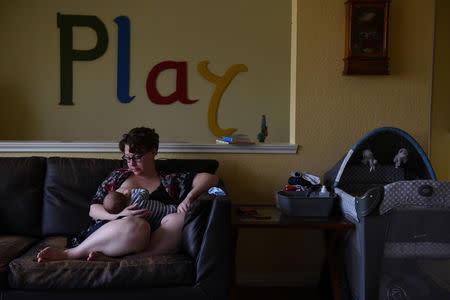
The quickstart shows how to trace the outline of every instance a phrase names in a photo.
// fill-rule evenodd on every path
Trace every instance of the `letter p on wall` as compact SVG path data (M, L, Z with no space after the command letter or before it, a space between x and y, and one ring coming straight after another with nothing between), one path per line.
M61 94L60 105L73 105L73 61L87 61L94 60L100 57L105 53L108 46L108 36L106 28L103 22L95 16L71 15L65 15L58 13L57 16L57 25L60 30L60 70L61 74L60 79ZM88 50L77 50L73 49L73 26L80 26L89 27L95 31L97 36L97 43L95 47Z

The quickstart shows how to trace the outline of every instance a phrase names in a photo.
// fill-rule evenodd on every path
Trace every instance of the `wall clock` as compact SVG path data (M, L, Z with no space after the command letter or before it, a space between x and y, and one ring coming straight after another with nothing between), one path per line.
M389 8L390 0L350 0L345 2L346 10L346 31L345 40L344 75L359 74L389 74L388 41L388 28Z

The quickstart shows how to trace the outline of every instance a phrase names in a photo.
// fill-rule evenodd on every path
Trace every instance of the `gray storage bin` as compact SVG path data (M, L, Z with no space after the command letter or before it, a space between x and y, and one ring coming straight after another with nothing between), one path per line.
M279 191L277 194L279 207L282 212L288 216L300 216L309 217L314 216L321 217L330 216L333 210L334 203L337 195L331 195L328 197L318 197L318 193L310 193L306 191Z

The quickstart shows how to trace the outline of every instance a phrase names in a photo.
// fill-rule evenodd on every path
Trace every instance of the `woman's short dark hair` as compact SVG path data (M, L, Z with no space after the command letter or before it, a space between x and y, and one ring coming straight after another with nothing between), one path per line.
M124 153L125 145L129 145L129 153L143 154L154 149L158 151L159 143L159 136L154 129L149 128L145 127L139 127L131 129L128 133L123 135L122 139L119 143L119 148Z

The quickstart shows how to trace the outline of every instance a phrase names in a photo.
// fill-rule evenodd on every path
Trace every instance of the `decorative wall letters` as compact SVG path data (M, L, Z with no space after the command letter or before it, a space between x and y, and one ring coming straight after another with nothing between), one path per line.
M73 105L73 61L94 60L100 57L106 52L108 45L108 34L104 24L97 16L69 15L57 13L57 24L60 30L61 81L61 96L60 105ZM187 62L164 61L155 65L148 74L146 82L146 89L148 97L154 104L172 104L178 100L184 104L193 104L200 100L188 100L187 89ZM218 76L210 72L207 66L209 61L203 61L198 64L197 69L201 76L210 82L216 85L215 91L211 97L208 112L208 125L211 132L218 137L231 135L237 129L233 128L221 129L217 124L218 105L225 90L237 74L248 70L246 66L242 64L232 65L223 76ZM120 16L114 19L118 27L117 85L117 98L122 103L130 103L136 96L129 96L130 67L130 22L127 16ZM92 28L97 34L97 44L92 50L73 50L73 34L72 30L74 26L84 26ZM176 90L168 96L162 96L159 92L156 85L157 79L160 73L169 69L176 69Z
M103 23L95 16L71 15L63 15L59 13L57 15L57 25L60 30L60 53L61 75L60 81L61 89L61 94L60 105L73 105L72 97L73 81L73 61L88 61L96 59L104 54L108 46L108 36L106 28ZM95 31L97 35L97 44L93 49L87 50L77 50L73 49L73 34L72 27L81 26L89 27Z
M214 135L218 137L231 135L236 130L235 128L221 129L217 124L217 118L218 106L221 98L225 90L230 83L236 75L240 72L245 72L248 70L246 66L242 64L237 64L232 66L227 70L223 76L218 76L210 72L207 66L209 62L207 61L203 61L198 64L198 72L207 80L216 85L216 88L211 98L209 107L208 112L208 125L210 130Z
M147 95L151 101L157 104L170 104L178 100L184 104L191 104L196 102L199 100L189 100L187 97L187 63L185 62L164 61L154 66L148 75L147 80L146 86L147 90ZM156 85L157 76L163 71L169 69L176 69L176 89L173 93L168 96L164 97L158 92Z
M129 84L130 62L130 25L128 17L124 16L120 16L114 19L114 21L118 26L118 46L117 69L117 97L121 103L128 103L132 101L135 96L131 97L129 95Z

